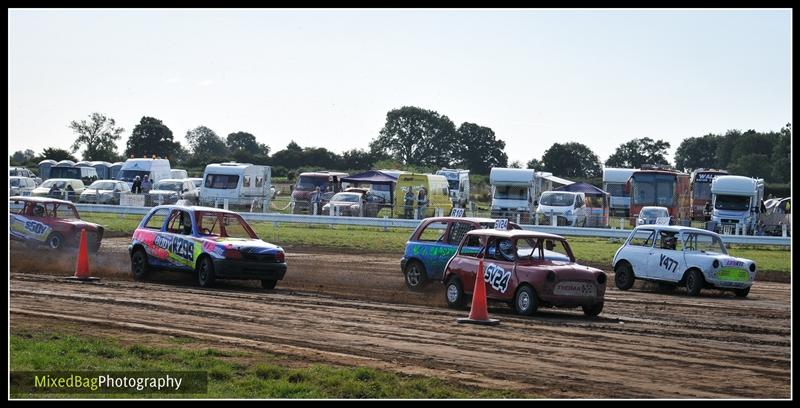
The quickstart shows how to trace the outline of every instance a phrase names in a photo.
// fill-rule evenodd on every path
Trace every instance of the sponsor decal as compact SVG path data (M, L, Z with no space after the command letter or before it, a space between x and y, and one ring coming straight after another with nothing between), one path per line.
M726 267L727 268L723 268L716 272L716 275L719 280L731 282L749 282L750 278L749 272L743 269Z
M30 220L25 222L25 229L31 233L35 235L40 235L46 231L48 227L40 222Z
M662 254L660 256L660 260L659 265L665 269L666 270L674 273L675 272L679 262L669 257Z
M592 297L596 296L596 289L594 284L585 282L579 282L566 281L557 283L553 291L553 295L570 296L577 296Z
M455 252L455 248L448 246L437 246L419 245L415 245L411 247L412 254L416 256L427 257L452 256Z
M744 262L735 260L727 260L723 262L724 267L725 266L736 266L740 267L744 266Z
M507 291L509 282L510 281L511 271L507 271L495 264L490 264L485 268L484 275L484 281L494 289L504 294Z

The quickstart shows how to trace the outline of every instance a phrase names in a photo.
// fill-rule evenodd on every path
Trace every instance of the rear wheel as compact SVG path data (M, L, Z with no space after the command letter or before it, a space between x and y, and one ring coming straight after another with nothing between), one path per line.
M448 280L445 291L448 307L453 308L463 308L466 303L465 295L460 280L455 275Z
M267 289L270 290L275 288L277 283L277 280L261 280L261 284L263 289Z
M582 306L583 311L586 316L594 317L598 315L602 312L604 306L604 302L600 302L594 304L590 306Z
M513 306L516 313L520 315L529 316L536 312L539 306L539 302L534 290L529 286L521 286L516 293Z
M635 276L631 267L631 265L626 262L620 262L615 268L615 283L618 289L622 290L626 290L630 289L633 285L635 281Z
M133 276L134 280L144 280L149 272L150 268L147 255L144 249L139 248L134 251L131 257L131 269Z
M52 249L57 250L63 249L65 243L62 235L57 232L52 232L48 237L46 241L48 247Z
M687 292L690 296L698 296L700 293L703 286L704 282L702 275L699 270L693 269L688 272L685 283L686 284Z
M404 272L405 282L408 287L413 290L420 290L427 282L427 276L425 268L420 262L416 261L411 261L407 263Z
M198 263L197 272L198 282L201 287L211 287L213 284L215 279L214 266L211 258L206 256L201 259L199 265Z
M742 289L735 289L734 292L737 297L743 298L748 296L750 289L750 287Z

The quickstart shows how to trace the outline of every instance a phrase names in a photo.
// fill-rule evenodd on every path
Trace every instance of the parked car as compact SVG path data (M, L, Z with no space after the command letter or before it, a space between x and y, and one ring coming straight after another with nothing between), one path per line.
M712 288L732 291L739 297L747 297L756 275L756 264L751 260L730 256L720 236L714 232L688 227L657 225L636 226L625 242L617 251L612 262L615 273L615 284L621 290L629 290L637 279L656 282L669 287L685 285L689 295L698 296L703 288Z
M193 182L188 179L165 179L156 183L152 190L149 193L149 201L154 204L173 204L181 199L186 200L191 204L198 204L199 200L199 191Z
M120 202L120 198L121 194L130 193L131 190L127 183L119 180L98 180L93 183L82 192L79 197L79 203L113 204L118 205Z
M672 222L667 208L658 206L644 206L638 215L636 225L659 224L663 224L670 225Z
M494 228L496 220L489 218L457 217L431 217L423 220L411 235L405 246L404 254L400 263L401 271L404 275L406 284L412 290L419 290L430 281L442 279L446 264L453 255L465 234L469 231L482 228ZM520 226L513 222L509 224L511 229L520 229Z
M385 200L380 196L372 194L370 189L360 188L348 188L343 192L338 193L330 197L327 203L322 206L322 214L326 215L330 215L332 206L339 207L340 215L376 217L381 208L385 206Z
M272 290L284 276L287 268L284 250L278 246L262 241L242 217L235 212L205 207L167 205L154 207L142 220L133 235L132 242L128 248L131 258L131 268L134 279L143 280L152 269L168 269L195 273L199 286L211 287L216 279L247 279L260 280L263 288Z
M35 188L36 184L35 180L29 177L21 176L10 176L9 179L9 196L30 196Z
M28 169L24 167L9 167L9 176L18 176L32 178L36 185L41 184L42 179L35 174L35 173Z
M45 245L52 249L60 250L65 247L79 245L81 230L86 229L88 249L95 251L99 249L103 237L104 229L101 225L81 220L78 212L73 203L64 200L36 197L22 197L16 196L9 199L11 208L9 215L9 234L12 239L29 243Z
M189 179L198 189L198 190L202 187L203 183L203 178L189 178Z
M74 200L78 199L85 188L83 181L79 179L63 178L53 178L45 181L32 191L31 195L39 197L64 198L68 200Z
M477 273L482 273L486 288L487 300L507 302L519 315L531 315L541 307L582 308L585 315L596 316L603 311L606 277L604 271L578 264L566 239L560 236L532 231L514 230L481 229L467 232L456 253L447 264L444 275L446 300L449 307L460 308L464 306L473 292ZM483 271L478 270L482 263Z

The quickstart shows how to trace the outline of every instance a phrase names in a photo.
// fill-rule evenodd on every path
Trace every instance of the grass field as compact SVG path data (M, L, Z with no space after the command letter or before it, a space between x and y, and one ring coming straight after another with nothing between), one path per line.
M208 394L20 394L10 390L12 398L140 398L145 397L170 398L362 398L531 398L531 395L514 392L485 390L449 383L433 378L404 375L361 367L346 367L318 364L310 364L281 356L251 351L234 351L211 348L197 348L192 339L172 338L173 345L153 346L137 344L125 344L111 338L78 336L49 329L20 328L15 330L10 339L10 370L20 371L206 371L208 376Z
M305 225L284 223L276 225L270 222L250 223L260 238L276 244L289 247L294 246L316 247L337 250L395 253L400 257L411 230L407 229L391 228L386 231L380 228L349 226ZM788 248L773 246L763 246L759 247L732 245L728 250L732 255L754 260L761 270L787 272L791 270L790 252ZM601 238L579 237L570 237L569 241L578 260L598 264L607 265L610 269L610 263L621 242ZM83 218L106 226L108 231L120 233L129 233L133 231L140 220L141 216L124 216L95 213L83 213Z

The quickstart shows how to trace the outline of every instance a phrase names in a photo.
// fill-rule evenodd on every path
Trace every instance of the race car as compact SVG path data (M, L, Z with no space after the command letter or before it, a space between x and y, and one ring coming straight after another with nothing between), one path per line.
M586 316L596 316L602 312L607 277L603 271L578 264L566 239L560 236L532 231L516 230L481 229L467 232L456 253L447 264L444 277L446 302L450 308L462 308L467 302L474 289L477 273L482 273L486 288L487 300L507 302L518 315L531 315L541 307L581 308ZM483 270L478 272L482 264Z
M284 250L280 247L261 240L243 218L235 212L219 209L195 206L165 205L155 207L144 217L135 231L128 249L131 257L131 268L134 279L142 280L154 269L167 269L195 273L200 287L211 287L216 279L245 279L260 280L263 288L272 290L284 276L287 269Z
M621 290L629 290L637 279L656 282L671 289L679 285L685 285L689 295L698 296L703 288L713 288L732 291L740 298L748 295L756 275L756 264L751 260L733 257L728 254L720 236L713 232L696 228L664 225L646 225L635 228L621 247L617 250L612 262L615 273L615 284Z
M40 197L25 197L15 196L9 198L9 234L12 239L35 245L45 245L52 249L58 250L68 247L77 247L80 242L81 230L86 229L88 250L96 251L100 248L104 230L103 226L81 220L75 205L71 202L57 199Z
M442 280L445 265L455 252L461 240L468 231L481 228L493 228L497 220L489 218L457 217L431 217L423 220L414 231L406 244L403 256L401 260L401 271L404 275L406 284L411 290L419 290L432 280ZM521 229L516 223L509 223L511 229Z

